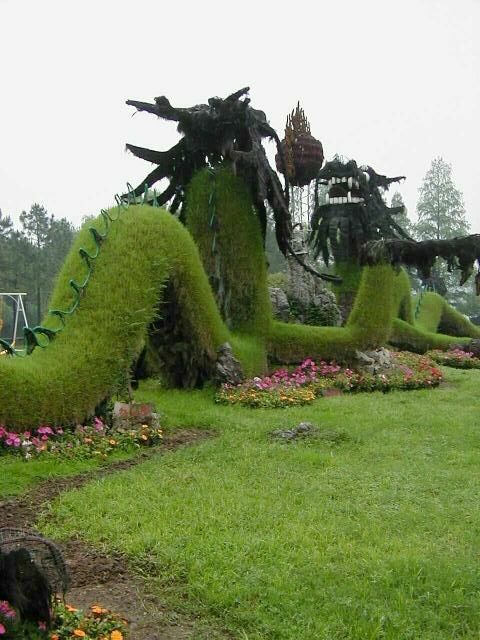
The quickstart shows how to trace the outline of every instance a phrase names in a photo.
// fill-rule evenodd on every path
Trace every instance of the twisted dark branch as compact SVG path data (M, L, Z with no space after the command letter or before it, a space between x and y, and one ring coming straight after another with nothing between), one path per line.
M473 235L445 240L429 240L418 242L410 240L396 239L380 240L368 242L361 248L360 261L361 265L372 265L380 263L389 263L396 267L403 265L417 268L424 279L429 278L437 256L447 261L449 270L458 269L461 273L460 284L464 284L469 278L473 272L475 263L480 264L480 234ZM475 280L478 295L480 295L480 273L477 273Z

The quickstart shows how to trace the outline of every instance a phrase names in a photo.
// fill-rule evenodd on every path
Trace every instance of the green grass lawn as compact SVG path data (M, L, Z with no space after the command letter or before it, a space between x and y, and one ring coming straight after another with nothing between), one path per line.
M479 507L480 501L480 424L478 412L479 371L447 371L448 386L436 390L321 398L308 407L279 410L258 410L214 405L210 392L160 391L150 382L137 395L143 400L155 400L167 426L216 428L220 437L156 457L134 468L93 482L58 499L43 531L55 537L77 534L109 549L123 551L153 580L151 585L172 608L213 622L242 640L420 639L425 640L480 637ZM320 439L290 444L271 441L268 434L274 428L289 427L305 420L349 435L337 445Z
M26 462L23 458L7 455L0 457L0 501L28 492L29 488L40 482L52 479L56 477L67 477L94 470L117 461L133 457L137 454L137 449L129 452L120 451L110 455L108 460L104 462L97 459L62 460L54 457L37 458Z

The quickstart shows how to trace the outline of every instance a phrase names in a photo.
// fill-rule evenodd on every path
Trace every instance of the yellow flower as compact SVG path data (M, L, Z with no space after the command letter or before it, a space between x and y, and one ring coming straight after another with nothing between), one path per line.
M58 634L52 634L50 638L50 640L59 640L59 638Z
M66 604L65 607L68 612L77 612L78 610L78 609L73 607L70 605Z
M79 629L75 629L73 632L73 635L76 637L82 638L86 636L86 634L83 630Z
M109 444L113 446L116 445L116 440L112 439L110 439L109 442Z
M120 631L116 630L112 631L110 636L111 640L123 640L123 635Z
M142 434L141 437L141 439L146 440L148 440L148 436L144 434Z

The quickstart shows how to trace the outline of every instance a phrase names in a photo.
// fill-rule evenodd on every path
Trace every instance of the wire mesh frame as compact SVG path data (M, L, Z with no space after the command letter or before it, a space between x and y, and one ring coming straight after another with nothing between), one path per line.
M67 567L60 549L52 542L36 534L18 528L8 527L0 528L0 552L6 554L12 551L22 548L26 549L29 553L32 560L40 571L42 571L47 578L52 589L56 594L64 596L68 588L70 580Z
M29 327L24 303L23 299L28 293L22 293L0 292L0 298L6 298L12 300L15 306L14 324L12 340L12 344L15 344L17 338L19 323L20 315L23 317L24 327Z

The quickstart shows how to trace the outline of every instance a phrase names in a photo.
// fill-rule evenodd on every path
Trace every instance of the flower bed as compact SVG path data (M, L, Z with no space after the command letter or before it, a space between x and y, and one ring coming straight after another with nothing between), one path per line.
M466 352L461 349L455 348L447 351L435 350L429 351L426 355L439 364L452 367L464 369L480 369L480 358L474 357L473 352Z
M216 402L224 404L238 404L255 408L262 407L275 408L304 405L311 402L319 396L332 394L332 390L344 392L375 391L379 390L385 392L396 389L417 389L437 386L443 378L442 373L430 358L407 352L394 353L395 366L381 374L368 374L343 367L333 362L321 362L317 365L310 357L292 371L283 368L264 378L257 377L235 386L226 384L221 387L216 396Z
M7 640L65 640L81 639L86 640L124 640L128 622L112 612L98 605L93 605L90 610L86 613L60 601L56 601L53 607L51 627L48 631L45 622L32 623L20 621L17 612L5 601L0 601L0 638Z
M159 443L163 436L161 429L143 425L137 429L121 430L111 430L99 419L95 418L93 424L87 426L79 425L73 430L51 427L46 425L21 433L9 432L7 428L0 425L0 455L7 453L18 455L27 460L43 455L58 455L64 458L72 459L98 457L104 459L115 450L129 450L143 446L151 446Z

